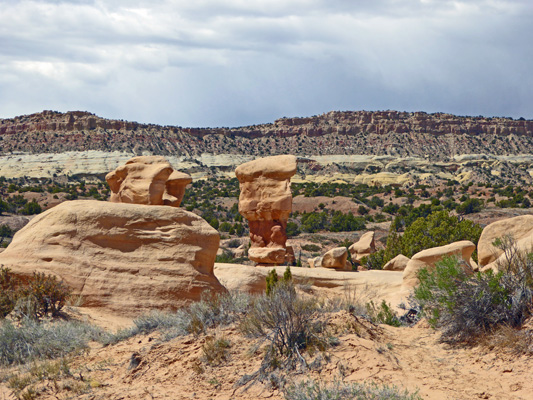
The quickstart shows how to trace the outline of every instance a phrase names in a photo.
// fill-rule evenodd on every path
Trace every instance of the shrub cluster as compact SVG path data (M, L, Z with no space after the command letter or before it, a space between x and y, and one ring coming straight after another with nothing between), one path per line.
M12 312L19 318L26 317L37 320L50 315L53 317L57 317L71 294L71 290L61 281L54 276L41 273L35 273L26 281L17 278L11 274L9 269L2 266L0 270L0 318L3 318Z
M85 349L89 340L101 340L105 334L99 329L86 324L64 321L52 323L40 323L34 320L25 319L19 327L6 320L0 324L0 366L6 366L16 364L21 364L38 359L49 359L62 357L74 351Z
M327 385L314 381L306 381L291 386L285 389L284 393L286 400L326 400L324 399L338 400L421 400L421 398L417 393L411 394L406 390L402 390L394 386L360 383L348 383L336 381Z
M453 258L448 258L437 264L435 270L431 271L424 269L419 272L420 285L415 289L414 297L432 326L442 328L444 340L455 342L473 342L485 334L493 332L501 326L520 327L531 314L533 297L533 259L531 255L514 252L507 265L500 265L500 272L495 274L491 271L469 275L464 271L457 259Z

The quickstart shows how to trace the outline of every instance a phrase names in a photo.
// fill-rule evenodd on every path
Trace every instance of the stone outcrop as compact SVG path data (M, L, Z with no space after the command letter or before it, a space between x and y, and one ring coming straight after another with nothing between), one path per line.
M399 254L399 255L395 257L383 266L383 270L392 271L404 271L407 265L410 260L409 258L401 254Z
M403 273L403 286L407 288L416 286L419 283L417 275L420 270L424 268L434 268L436 263L446 257L457 257L461 260L461 264L467 272L473 272L472 267L469 263L473 252L475 251L476 247L472 242L465 240L456 242L443 246L427 249L415 254L408 263Z
M106 179L112 192L109 201L117 203L144 204L145 205L166 205L175 207L179 207L184 195L186 186L192 182L192 178L187 174L174 170L170 163L164 157L158 156L139 156L131 159L124 165L106 175Z
M171 310L200 299L201 294L206 290L214 292L225 292L224 288L213 274L214 261L219 244L219 234L202 218L181 208L78 200L63 203L37 216L15 235L11 244L0 256L0 264L10 268L18 275L30 275L35 271L56 275L73 289L74 295L82 296L83 306L98 308L127 315L136 315L151 309Z
M340 270L351 270L351 263L349 269L347 268L348 264L347 265L348 250L344 247L338 247L330 250L325 253L322 258L321 266L325 268L330 268Z
M374 240L375 234L372 230L362 235L358 241L350 246L349 249L353 260L360 262L363 257L367 257L376 251L375 242Z
M503 254L503 250L493 246L493 242L497 239L506 236L510 236L515 241L518 248L526 251L531 249L533 245L533 215L523 215L494 222L486 226L483 230L478 243L478 259L480 268L494 262Z
M296 173L297 161L296 157L291 155L282 155L263 158L245 163L236 168L235 172L240 184L239 213L248 220L250 232L251 246L248 253L250 260L263 264L280 264L285 261L286 253L286 226L292 207L292 195L290 189L290 178Z

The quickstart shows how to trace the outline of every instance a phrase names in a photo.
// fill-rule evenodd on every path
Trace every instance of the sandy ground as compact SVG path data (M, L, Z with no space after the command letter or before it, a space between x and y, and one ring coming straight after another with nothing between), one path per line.
M331 334L339 339L339 344L323 353L306 354L310 365L321 366L291 373L285 378L290 382L311 378L325 381L372 382L396 385L412 391L418 390L423 399L533 399L533 358L489 349L485 347L453 347L439 342L439 333L422 321L417 326L396 328L385 325L376 326L345 311L330 314L328 324ZM133 337L118 344L105 347L99 344L92 344L87 353L69 358L71 376L55 380L46 380L36 388L40 399L211 399L282 399L283 395L272 379L244 386L236 385L243 376L252 374L260 368L262 349L254 350L254 340L243 336L237 325L210 330L206 334L190 335L162 343L158 333ZM401 291L401 273L384 271L340 272L319 269L295 268L291 271L296 282L308 282L306 295L329 298L353 296L394 299ZM82 308L73 315L113 330L132 324L130 319ZM205 359L204 346L211 338L224 338L229 342L226 357L218 363L210 363ZM215 270L221 281L236 273L235 265L217 264ZM4 383L0 383L0 400L14 399L13 395ZM271 268L254 268L260 278ZM0 375L13 374L17 369L0 371ZM278 273L282 273L285 268L279 267Z

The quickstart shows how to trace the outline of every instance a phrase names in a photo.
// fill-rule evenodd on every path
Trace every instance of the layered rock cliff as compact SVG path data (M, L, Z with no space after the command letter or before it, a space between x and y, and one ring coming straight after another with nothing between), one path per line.
M360 111L352 112L331 112L318 116L303 118L281 118L273 123L235 128L186 128L156 125L100 118L91 113L78 111L64 113L46 111L35 114L0 120L0 153L24 152L35 154L94 150L109 151L123 151L139 154L146 152L153 154L195 157L203 153L256 155L293 153L301 156L316 155L382 155L428 157L432 160L447 160L458 154L481 154L509 155L529 153L533 150L533 121L504 118L462 117L440 113L430 114L389 111L377 112Z

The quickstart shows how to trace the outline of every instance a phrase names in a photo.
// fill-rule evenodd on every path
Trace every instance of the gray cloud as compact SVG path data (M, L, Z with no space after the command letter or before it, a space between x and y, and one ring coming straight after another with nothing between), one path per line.
M229 126L268 122L281 116L318 114L331 110L384 109L442 111L465 115L500 115L533 118L533 47L531 43L533 7L529 1L467 0L377 0L373 1L317 0L246 0L148 1L144 0L92 1L0 1L0 117L7 117L50 109L62 110L81 109L106 117L185 126Z

